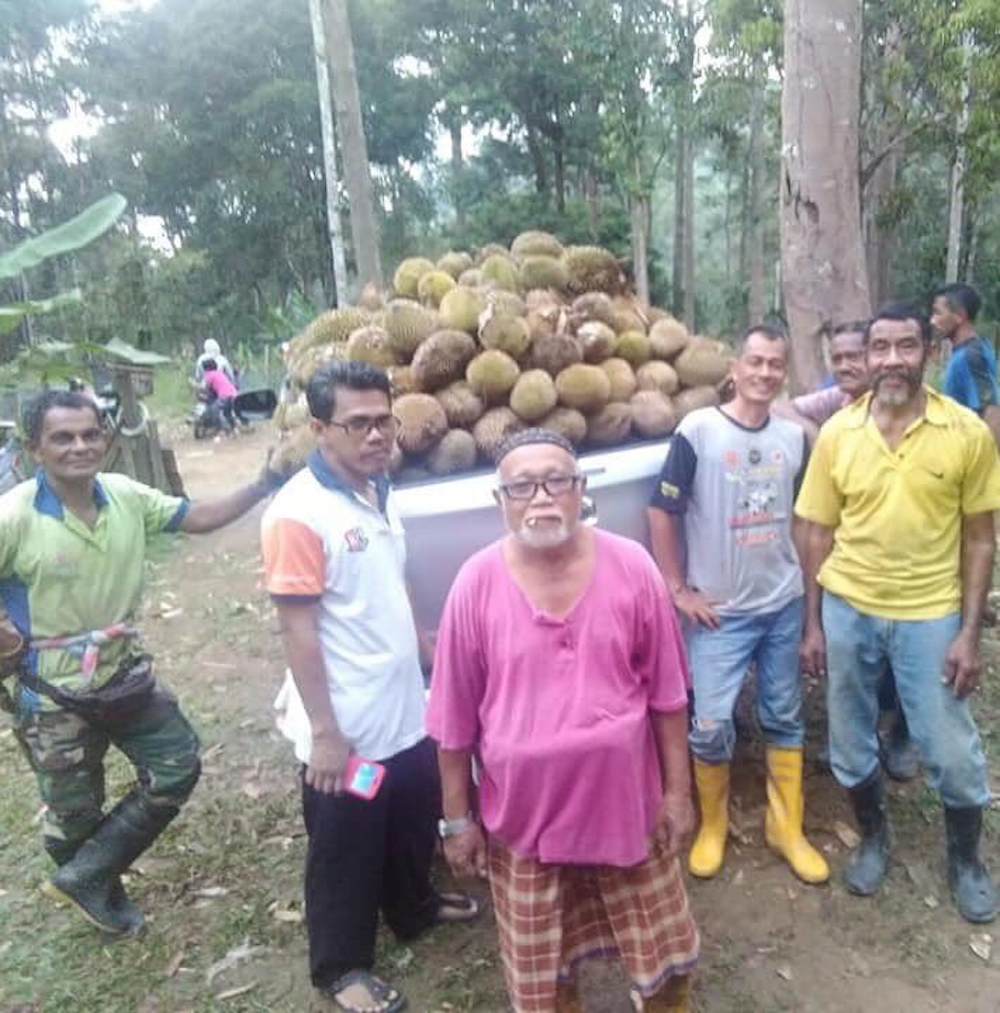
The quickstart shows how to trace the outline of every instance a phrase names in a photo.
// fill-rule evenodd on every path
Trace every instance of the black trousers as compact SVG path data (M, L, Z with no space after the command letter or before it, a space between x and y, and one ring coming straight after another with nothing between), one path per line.
M434 745L426 739L383 762L387 773L377 797L369 801L350 795L321 793L303 783L303 809L308 841L305 875L305 898L311 980L316 987L325 987L350 970L373 966L379 910L396 936L406 941L434 924L439 902L428 878L436 840L436 823L441 811L441 792Z

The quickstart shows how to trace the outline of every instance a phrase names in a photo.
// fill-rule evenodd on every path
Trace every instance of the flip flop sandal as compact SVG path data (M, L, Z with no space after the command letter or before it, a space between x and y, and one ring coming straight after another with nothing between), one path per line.
M481 914L481 906L478 900L469 894L456 892L438 894L439 904L436 919L437 924L447 924L466 923L474 920Z
M399 1013L407 1007L407 1000L400 992L366 970L358 969L345 974L324 989L338 1009L347 1013ZM359 1004L349 1004L338 998L338 993L345 991L352 986L359 986L367 990L371 998L370 1002Z

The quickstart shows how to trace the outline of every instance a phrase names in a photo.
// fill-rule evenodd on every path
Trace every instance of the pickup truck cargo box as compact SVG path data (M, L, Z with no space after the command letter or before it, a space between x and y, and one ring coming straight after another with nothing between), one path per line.
M496 484L495 471L487 471L424 482L398 488L393 495L407 532L408 569L418 623L431 632L436 631L444 603L457 572L466 559L504 534L501 516L492 496ZM666 439L582 454L578 467L587 477L587 494L596 512L596 522L601 528L648 544L648 529L645 512L670 441Z

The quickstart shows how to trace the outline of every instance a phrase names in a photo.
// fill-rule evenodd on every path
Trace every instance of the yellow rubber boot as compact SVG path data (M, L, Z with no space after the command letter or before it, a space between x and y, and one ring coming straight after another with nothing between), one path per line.
M645 999L642 1008L645 1013L690 1013L690 997L692 982L692 975L672 976L662 990L651 997Z
M794 873L803 881L813 884L826 883L830 873L826 860L803 836L803 795L802 782L803 754L801 748L772 747L767 747L767 786L768 806L765 823L766 844L785 858Z
M689 856L689 869L692 874L700 878L713 878L722 867L728 830L728 808L730 773L729 764L710 765L694 759L695 778L701 811L700 828Z

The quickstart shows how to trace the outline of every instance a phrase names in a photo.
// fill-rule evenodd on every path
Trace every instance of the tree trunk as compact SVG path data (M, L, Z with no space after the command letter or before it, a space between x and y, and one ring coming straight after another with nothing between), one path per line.
M650 296L648 266L648 242L650 215L650 202L648 196L631 195L630 202L631 245L635 292L640 303L648 308L650 304Z
M791 381L796 392L814 386L821 377L820 338L825 328L839 320L864 317L871 311L861 227L858 167L858 145L860 102L862 0L786 0L784 34L785 69L782 100L781 231L782 273L786 310L791 332Z
M596 242L599 234L600 212L598 182L596 172L591 166L584 171L583 182L583 192L587 210L588 227L592 240Z
M535 175L536 191L540 195L546 195L548 191L548 182L546 165L538 133L533 126L527 125L527 144L532 161Z
M332 260L335 290L335 298L331 301L333 305L343 304L347 299L348 282L339 208L339 181L329 73L321 0L309 0L311 24L314 47L321 126L325 182L328 238Z
M898 226L893 222L887 222L884 210L897 185L903 149L894 136L899 128L892 113L903 108L904 98L900 78L894 77L886 101L879 95L874 100L891 112L883 115L874 127L874 155L881 158L862 192L863 223L870 296L872 305L877 307L892 296L892 280L891 271L898 238ZM882 60L883 64L900 67L904 60L902 34L898 23L894 22L888 27Z
M676 129L675 154L674 224L672 276L672 304L675 316L679 318L683 317L684 309L686 284L684 272L685 264L685 216L687 204L685 197L685 189L687 180L686 165L686 154L687 136L684 124L679 118Z
M764 218L763 196L766 170L764 144L765 78L759 64L755 60L751 87L749 172L750 178L748 248L748 324L756 324L763 320L765 313Z
M467 223L464 195L462 191L464 168L464 160L462 146L462 123L460 117L456 114L451 117L449 124L449 130L451 154L452 181L456 231L461 234L465 232Z
M565 213L565 192L566 188L565 173L565 163L564 140L561 129L553 140L554 162L554 179L556 206L557 212L561 215Z
M685 207L684 222L685 226L684 247L684 272L685 284L684 288L683 321L689 330L694 330L696 321L695 239L694 170L694 150L689 129L685 153L685 174L684 203Z
M966 138L968 127L970 104L970 96L968 62L972 44L971 36L967 33L963 39L963 49L966 57L961 88L961 103L957 123L955 156L951 167L949 217L945 279L949 283L958 280L964 212L964 185L967 162Z
M382 277L370 166L363 125L352 38L346 0L322 0L326 5L326 28L327 50L332 59L333 89L345 182L349 200L351 227L359 284L362 289L369 282L381 287Z

